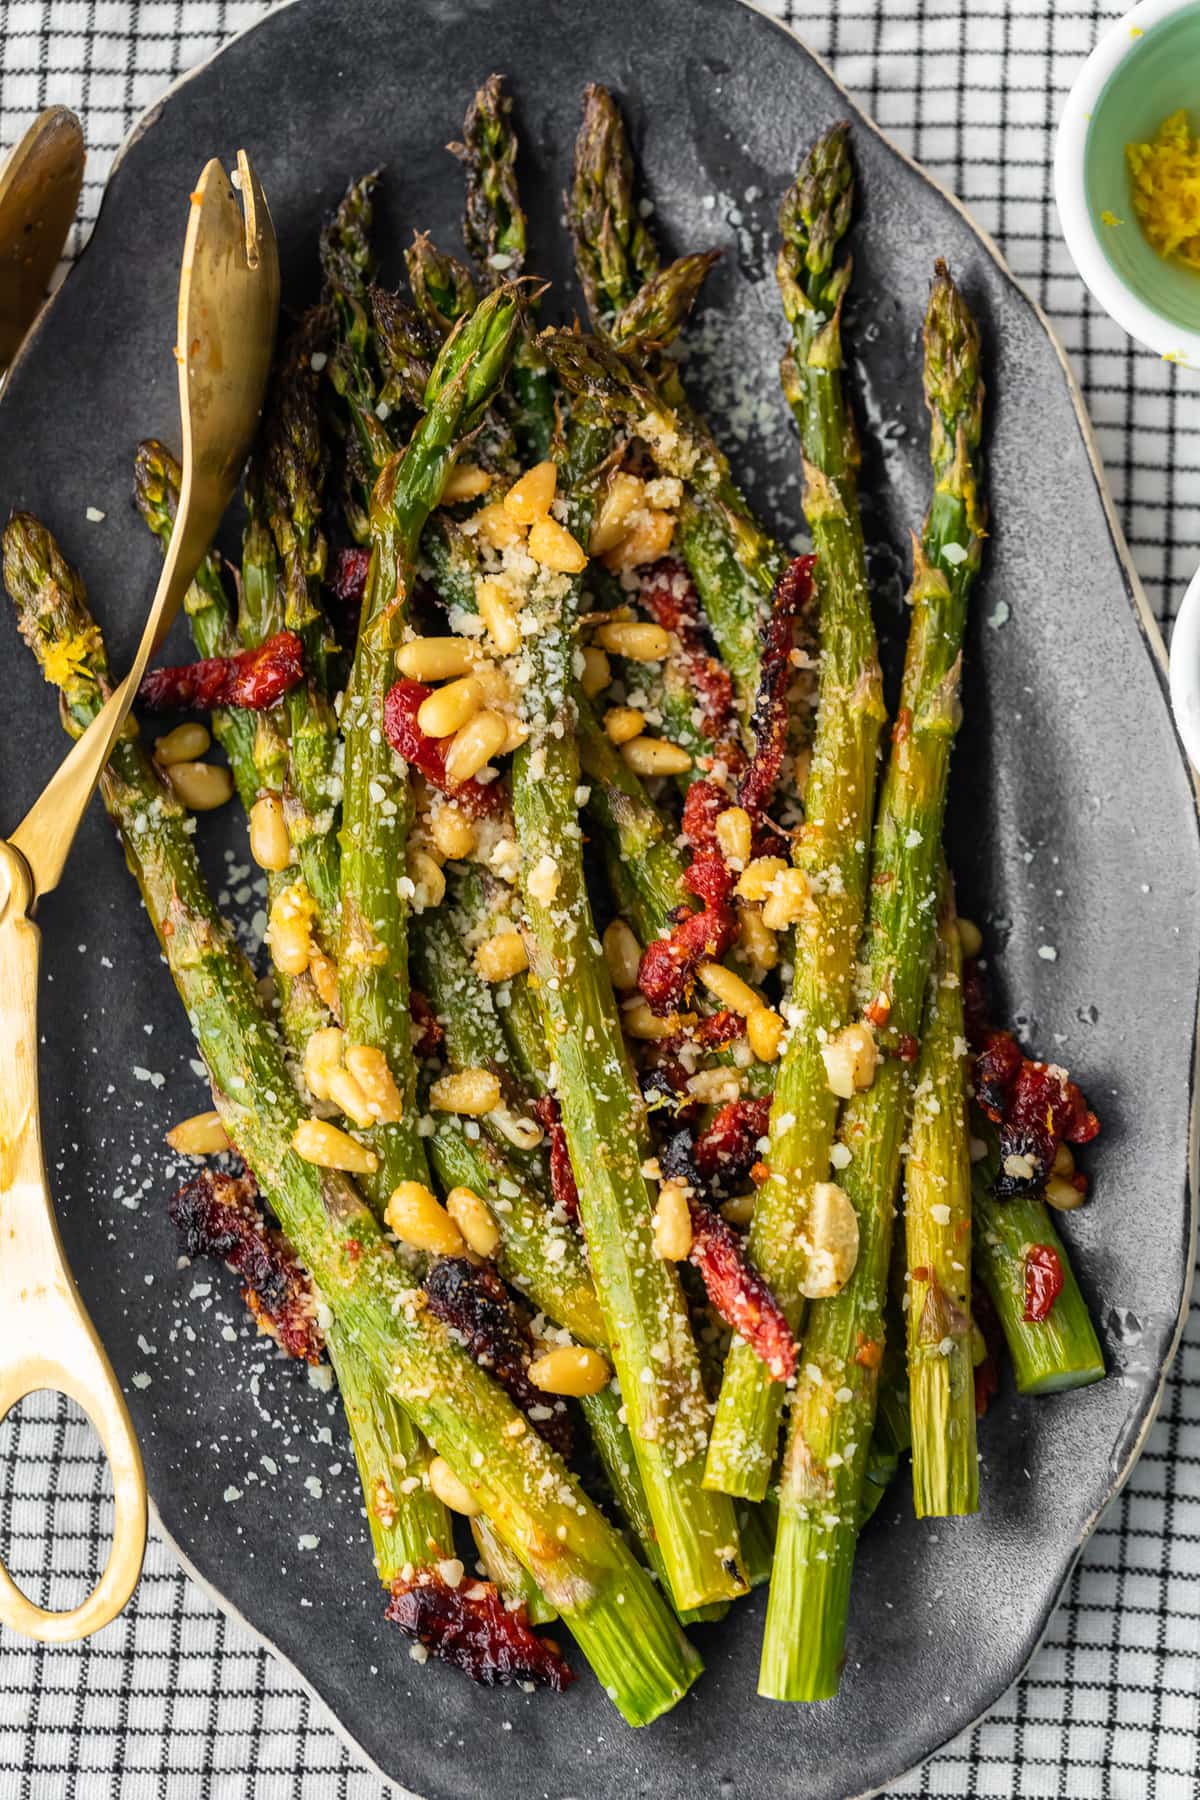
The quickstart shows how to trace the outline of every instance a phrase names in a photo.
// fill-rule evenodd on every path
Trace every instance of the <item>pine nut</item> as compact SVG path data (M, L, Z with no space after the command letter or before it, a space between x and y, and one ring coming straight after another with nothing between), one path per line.
M636 773L642 776L675 775L685 773L692 766L692 758L686 750L666 740L642 736L621 745L621 753L628 766Z
M192 812L203 812L216 809L228 802L233 793L233 779L228 767L197 761L180 761L167 766L166 773L177 798Z
M456 636L415 638L401 645L396 652L395 659L398 672L408 679L424 682L441 681L463 676L471 672L479 657L478 647L473 640Z
M603 950L614 989L620 994L636 988L641 956L640 948L633 932L624 920L617 918L610 922L603 935Z
M717 1066L699 1070L687 1080L687 1091L691 1098L703 1105L719 1107L737 1100L741 1096L743 1085L742 1076L736 1068L724 1066Z
M446 1199L446 1212L457 1227L470 1249L483 1258L491 1258L500 1244L501 1234L487 1204L474 1191L459 1185L451 1190Z
M663 660L670 651L670 636L664 628L656 624L636 621L616 621L598 626L593 635L594 644L605 651L620 655L632 661L649 663Z
M376 1122L366 1096L359 1083L346 1067L335 1067L327 1074L328 1096L333 1105L359 1128L365 1128Z
M306 1042L303 1061L304 1079L309 1091L316 1100L325 1101L330 1100L329 1077L341 1064L343 1059L344 1035L339 1027L331 1026L314 1031Z
M501 1097L500 1083L495 1074L482 1068L470 1068L448 1074L435 1081L430 1088L430 1104L436 1110L471 1116L481 1116L490 1112L499 1105Z
M697 974L703 984L723 1006L748 1019L755 1012L763 1008L763 1001L742 978L715 962L706 962L698 965Z
M779 956L776 936L763 923L761 913L754 906L743 905L738 908L738 934L737 951L749 962L753 976L759 980L777 965Z
M646 725L646 715L637 708L626 706L609 708L604 717L604 725L607 736L614 745L620 746L641 735Z
M662 1018L654 1014L645 998L639 995L623 1003L621 1009L622 1025L626 1034L635 1040L658 1041L673 1035L681 1026L678 1016Z
M775 1061L779 1056L784 1030L784 1023L778 1012L764 1004L750 1014L747 1020L747 1040L755 1056L760 1062L767 1063Z
M504 508L514 520L523 525L531 525L548 515L555 496L557 481L557 466L551 461L544 461L531 468L516 481L503 498Z
M770 930L784 930L802 917L809 903L808 883L802 871L796 868L786 867L776 878L772 891L764 901L762 909L763 922Z
M207 728L199 722L186 722L156 740L153 760L165 769L180 762L197 760L205 756L211 746L211 736Z
M631 528L615 547L608 551L603 560L610 570L617 573L655 561L667 554L673 538L676 521L674 515L666 511L645 510L637 516Z
M533 1120L513 1113L506 1106L502 1105L492 1109L488 1116L490 1121L514 1147L524 1151L535 1149L542 1143L544 1135L540 1126Z
M429 737L442 738L453 735L480 711L484 700L483 690L479 682L471 676L465 676L451 681L431 694L419 707L416 718L419 729Z
M527 542L528 553L541 565L554 571L570 574L580 573L587 565L587 553L570 532L555 519L548 516L538 520L532 525Z
M476 605L497 653L506 657L515 654L521 643L521 633L517 606L512 595L502 582L488 577L476 581L475 592Z
M740 806L733 806L725 809L717 816L714 829L718 845L725 860L735 867L742 868L750 861L752 850L752 824L748 812Z
M520 718L510 715L505 715L507 728L506 737L498 753L502 755L507 754L514 750L529 737L529 727Z
M494 483L495 477L489 472L476 465L468 463L457 463L449 471L440 496L440 504L446 505L477 497L488 491Z
M478 839L477 830L472 820L452 802L444 801L433 811L430 820L430 833L437 850L448 860L462 860L468 857L476 846Z
M753 1191L742 1195L737 1196L722 1204L719 1209L722 1217L730 1224L736 1226L748 1226L752 1221L756 1205L757 1193Z
M481 1509L470 1489L458 1478L442 1457L436 1455L429 1464L428 1475L430 1490L450 1511L466 1517L476 1517Z
M249 816L249 839L251 854L259 867L270 872L280 872L288 867L292 860L292 850L281 800L274 794L264 794L254 803Z
M653 1232L654 1252L661 1260L676 1261L686 1260L692 1248L693 1232L686 1183L673 1179L662 1183L654 1213Z
M500 931L478 945L474 957L475 967L484 980L490 982L506 981L528 967L528 958L524 940L519 930Z
M563 1396L582 1397L599 1393L611 1381L611 1371L605 1359L595 1350L582 1346L558 1346L533 1360L528 1367L529 1379L542 1391Z
M390 1230L405 1243L418 1250L426 1250L436 1255L461 1255L465 1248L464 1240L456 1225L428 1187L418 1181L404 1181L397 1186L390 1196L385 1209L385 1221Z
M1075 1172L1075 1160L1069 1147L1064 1143L1060 1143L1057 1147L1052 1167L1052 1174L1060 1176L1066 1176Z
M610 477L589 538L589 553L593 556L600 556L616 547L626 535L629 518L632 512L643 505L645 500L645 485L638 477L619 470Z
M214 1109L183 1120L166 1134L166 1142L179 1154L194 1157L203 1157L223 1153L232 1147L219 1114Z
M500 713L486 709L476 713L455 735L445 755L445 767L448 780L455 785L474 777L484 768L492 756L500 753L508 735L507 721Z
M524 533L523 528L506 507L503 500L487 503L472 515L470 523L480 537L493 549L500 551L521 543Z
M825 1067L827 1084L831 1091L840 1098L849 1099L857 1091L863 1091L872 1085L878 1060L878 1053L873 1030L864 1022L856 1022L847 1026L830 1042L821 1047L821 1054Z
M379 1166L378 1156L370 1149L327 1121L311 1118L300 1123L293 1134L292 1147L305 1160L315 1165L355 1174L374 1174Z
M300 975L308 968L313 946L312 924L317 912L316 905L303 880L297 880L280 890L272 902L267 931L268 946L275 966L284 974Z
M957 920L957 928L962 954L969 959L978 958L983 946L982 933L977 925L970 919L959 916Z
M418 913L433 909L440 905L446 893L446 880L441 868L432 856L419 845L409 845L406 861L408 877L413 884L412 907Z
M527 876L525 884L526 891L533 900L544 907L550 907L557 896L560 877L559 865L554 857L547 853L542 855Z
M837 1183L819 1182L814 1185L805 1229L809 1240L808 1264L801 1292L808 1298L827 1298L839 1292L851 1275L858 1257L859 1231L857 1216L849 1197Z
M603 651L593 646L589 646L583 650L584 667L580 682L584 694L590 698L594 698L611 684L612 677L611 666L608 658Z
M340 997L337 964L318 947L314 945L310 950L308 971L319 997L326 1008L336 1019L340 1014Z
M403 1115L403 1097L393 1077L385 1055L378 1047L363 1044L353 1044L345 1046L344 1059L346 1067L358 1084L366 1099L372 1122L391 1124L397 1122Z
M776 879L787 870L788 865L784 859L777 856L761 856L747 863L736 885L735 892L738 897L753 902L761 902L767 899L773 889Z
M1045 1186L1044 1198L1047 1204L1056 1210L1065 1211L1073 1210L1082 1204L1086 1194L1066 1180L1056 1175L1051 1175Z

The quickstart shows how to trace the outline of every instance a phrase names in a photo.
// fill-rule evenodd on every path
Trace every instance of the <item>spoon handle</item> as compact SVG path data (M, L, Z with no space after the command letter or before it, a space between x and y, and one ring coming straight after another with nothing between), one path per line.
M28 916L32 884L19 854L0 840L0 1178L0 1420L28 1394L42 1389L64 1393L82 1406L98 1434L111 1469L115 1506L113 1542L106 1569L88 1597L71 1612L49 1612L30 1601L0 1563L0 1623L44 1642L68 1642L91 1634L120 1613L138 1580L145 1548L147 1501L141 1457L123 1396L65 1262L45 1173L39 1118L37 1000L41 932Z

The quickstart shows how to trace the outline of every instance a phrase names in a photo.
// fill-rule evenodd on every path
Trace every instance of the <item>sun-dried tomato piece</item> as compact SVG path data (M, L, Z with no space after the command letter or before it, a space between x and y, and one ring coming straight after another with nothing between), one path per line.
M529 1681L561 1693L576 1677L552 1640L540 1637L529 1628L527 1612L523 1604L509 1611L492 1582L462 1582L453 1588L434 1571L425 1570L409 1583L396 1578L384 1617L439 1659L459 1669L486 1686Z
M1042 1322L1047 1318L1063 1286L1064 1274L1057 1251L1050 1245L1034 1244L1026 1250L1024 1260L1025 1302L1023 1317L1025 1322Z
M788 692L792 678L792 657L799 614L811 603L815 556L805 555L793 559L775 584L770 613L763 632L759 684L751 719L754 752L738 783L738 803L757 821L767 814L786 747L788 716Z
M1082 1145L1093 1140L1101 1126L1066 1069L1026 1057L1012 1033L987 1024L986 994L979 966L971 961L964 967L964 1008L969 1042L975 1054L974 1082L976 1099L982 1110L999 1128L999 1169L993 1188L998 1199L1042 1192L1050 1173L1060 1143Z
M691 783L685 797L681 821L682 832L695 856L720 856L715 827L717 816L732 803L725 788L714 780L708 778Z
M325 1342L317 1320L316 1299L309 1276L280 1230L268 1224L259 1205L257 1186L248 1172L239 1177L208 1168L180 1188L168 1203L168 1215L181 1234L188 1257L206 1255L225 1261L242 1279L242 1299L262 1332L275 1338L288 1355L314 1365L321 1360Z
M415 1032L413 1047L414 1053L419 1060L426 1060L436 1055L445 1039L445 1029L422 991L414 987L410 989L409 1004L410 1015Z
M183 710L208 711L215 707L230 706L251 710L265 710L276 704L303 676L303 644L295 633L284 630L271 637L258 648L244 650L228 656L201 659L188 664L151 670L143 677L137 699L150 710Z
M727 1189L747 1178L758 1155L758 1143L767 1134L771 1105L771 1095L733 1101L719 1109L708 1128L698 1138L695 1147L696 1167L705 1181L717 1181Z
M579 1195L561 1116L561 1108L556 1098L548 1093L537 1097L532 1109L536 1118L546 1132L549 1144L549 1169L552 1197L572 1223L579 1222Z
M690 1046L703 1051L723 1050L746 1034L746 1019L728 1009L721 1009L716 1012L696 1019L668 1037L660 1040L658 1050L667 1062L677 1059L680 1051Z
M672 1134L661 1150L659 1161L663 1175L686 1182L692 1229L692 1244L689 1259L701 1275L710 1303L725 1323L742 1337L765 1365L773 1380L786 1381L795 1373L797 1347L791 1328L764 1278L747 1262L739 1235L703 1197L703 1180L690 1132L685 1129Z
M352 610L360 610L364 599L370 563L370 551L366 548L353 546L340 549L337 553L330 573L327 578L327 585L336 599Z
M499 1275L487 1265L476 1265L464 1257L441 1257L432 1264L423 1284L430 1310L458 1335L470 1355L493 1375L544 1438L565 1458L571 1453L571 1418L564 1404L536 1387L528 1377L531 1339Z
M685 565L674 557L664 557L650 566L642 576L638 599L653 619L676 638L667 667L678 671L682 687L698 701L702 727L727 765L739 766L744 759L736 740L733 681L722 663L711 652L703 624L699 597Z
M445 758L451 738L434 738L422 731L417 722L417 711L433 690L421 683L405 679L394 684L386 694L384 706L384 730L389 742L398 755L424 775L436 788L452 797L462 809L475 817L493 813L504 806L505 784L499 781L484 784L473 778L458 784L451 783L446 773Z
M983 1416L992 1397L999 1392L1001 1359L1004 1351L1004 1339L1002 1329L987 1290L978 1282L972 1282L972 1317L984 1340L986 1351L984 1359L974 1367L975 1408L977 1417Z
M668 937L652 940L643 953L638 972L638 987L653 1011L661 1017L681 1010L700 962L721 960L732 945L736 932L736 918L731 908L706 907L699 912L688 914L672 930Z

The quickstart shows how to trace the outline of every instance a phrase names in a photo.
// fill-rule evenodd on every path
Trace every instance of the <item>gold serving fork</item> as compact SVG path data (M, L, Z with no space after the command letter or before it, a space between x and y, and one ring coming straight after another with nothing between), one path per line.
M42 303L76 211L84 169L84 141L79 119L65 107L43 110L0 167L0 375L10 363Z
M47 1183L40 1132L37 1074L37 987L40 933L31 916L36 903L58 884L77 828L155 648L160 643L218 526L250 447L267 380L278 312L279 274L275 236L265 197L243 151L238 154L241 205L218 159L209 161L192 196L179 289L177 356L183 445L183 476L176 526L134 664L8 841L0 839L0 1252L0 1420L28 1393L46 1389L70 1395L91 1418L111 1467L115 1505L114 1538L107 1566L90 1595L73 1612L51 1613L30 1602L0 1563L0 1621L37 1639L56 1643L86 1636L112 1619L126 1604L140 1573L146 1534L146 1490L141 1458L123 1396L66 1264Z

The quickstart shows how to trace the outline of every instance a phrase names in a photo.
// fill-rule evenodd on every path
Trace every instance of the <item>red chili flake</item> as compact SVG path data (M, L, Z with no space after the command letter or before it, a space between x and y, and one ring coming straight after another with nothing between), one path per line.
M1004 1347L1003 1333L987 1290L978 1282L974 1282L972 1290L972 1317L984 1340L986 1351L984 1359L974 1369L975 1405L977 1417L982 1417L992 1397L1000 1391L1000 1368Z
M412 987L409 998L409 1011L415 1033L413 1045L414 1054L421 1060L426 1060L435 1056L445 1039L445 1030L424 993Z
M755 750L738 783L738 802L757 821L766 815L784 755L788 720L788 692L792 677L791 655L794 645L797 618L811 601L813 588L812 575L816 559L811 554L794 558L776 582L769 616L764 629L760 662L760 679L750 724Z
M892 733L892 740L894 745L898 746L903 744L911 733L912 725L912 714L910 709L902 706L898 711Z
M767 1134L771 1105L771 1095L733 1101L719 1109L708 1128L697 1139L694 1155L697 1169L704 1181L719 1180L726 1189L744 1179L758 1155L757 1144Z
M857 1336L857 1345L853 1360L857 1365L870 1370L876 1370L881 1366L883 1355L883 1345L878 1340L870 1339L860 1332Z
M327 585L336 599L351 609L360 610L364 599L370 563L370 551L360 547L347 547L337 552L332 571L327 580Z
M384 1617L438 1658L465 1672L474 1680L488 1686L529 1681L561 1693L576 1678L553 1641L530 1630L525 1605L508 1610L493 1583L478 1581L452 1588L434 1571L424 1570L410 1583L396 1578Z
M152 670L144 676L137 697L150 710L184 710L205 711L228 705L261 712L276 704L303 676L303 648L300 638L291 631L278 632L259 647L227 656L202 659L189 664Z
M668 659L668 672L677 669L683 688L697 699L704 732L713 742L717 755L730 766L739 767L744 758L737 741L732 678L722 664L711 652L703 625L699 597L684 563L668 556L651 565L642 576L638 599L651 617L677 640Z
M548 1093L537 1097L532 1109L536 1118L546 1132L549 1142L549 1167L552 1197L573 1224L579 1221L579 1195L561 1116L561 1109L556 1098Z
M887 1025L891 1011L890 997L882 990L864 1007L864 1020L877 1029L881 1029Z
M433 738L420 729L416 716L421 705L433 690L423 684L409 680L400 680L389 689L384 703L384 730L389 742L398 755L419 771L439 790L448 794L470 815L479 816L499 811L504 805L505 784L499 780L484 784L473 778L457 785L451 783L446 775L445 758L451 738Z
M718 1212L693 1194L689 1199L693 1236L689 1260L700 1272L708 1297L720 1317L745 1341L765 1365L773 1381L788 1381L796 1371L796 1341L781 1308L760 1274L746 1261L738 1236Z
M896 1053L899 1060L904 1063L911 1063L917 1059L919 1052L919 1043L916 1037L910 1034L903 1034L898 1037L896 1044Z
M527 1376L532 1344L527 1329L498 1274L488 1266L474 1264L465 1257L441 1257L432 1264L423 1284L430 1311L460 1337L470 1355L483 1367L488 1369L526 1415L533 1409L550 1416L531 1420L539 1434L565 1458L570 1454L572 1434L570 1416L565 1405L536 1387Z
M313 1365L321 1360L325 1342L316 1318L316 1301L310 1278L280 1230L268 1224L259 1205L257 1185L248 1173L238 1177L208 1168L177 1191L168 1203L168 1214L182 1236L186 1254L192 1259L205 1255L225 1261L242 1279L242 1299L261 1331L275 1338L288 1355Z
M1052 1246L1037 1244L1029 1247L1024 1257L1025 1303L1023 1317L1025 1322L1042 1322L1047 1318L1063 1286L1064 1274L1058 1254Z

